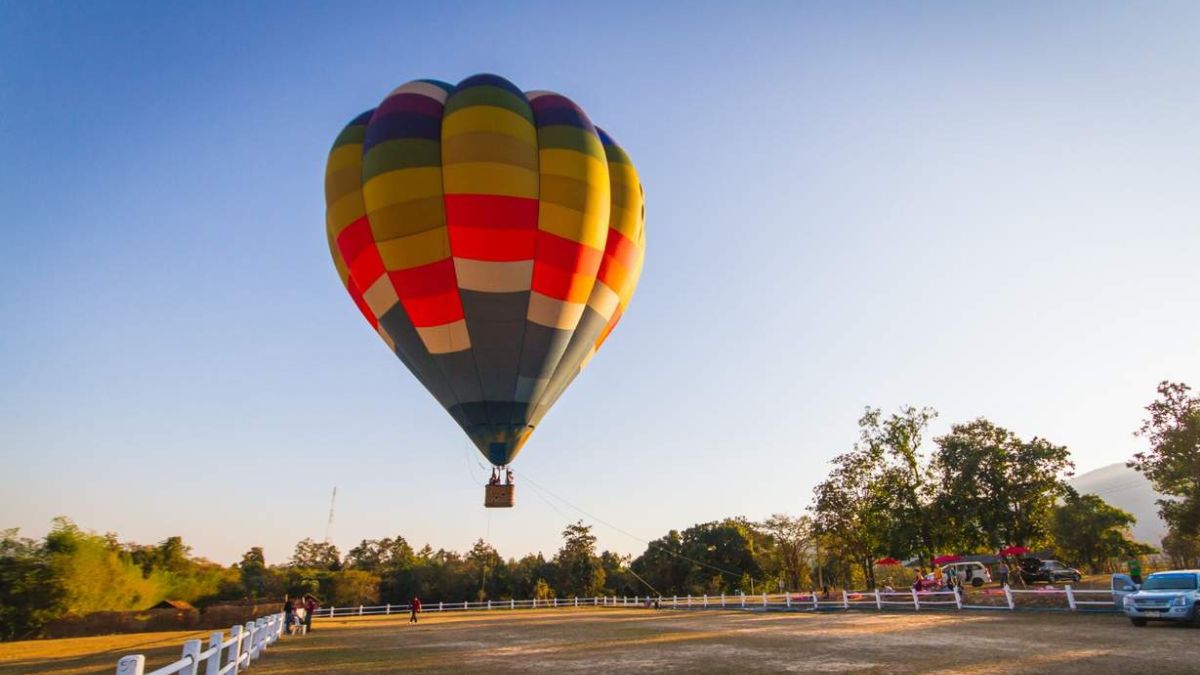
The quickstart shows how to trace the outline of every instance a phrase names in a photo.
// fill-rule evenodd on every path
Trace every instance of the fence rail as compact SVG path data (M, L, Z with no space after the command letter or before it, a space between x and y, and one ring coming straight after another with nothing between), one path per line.
M1067 585L1061 588L1045 588L1033 590L1015 590L1008 587L985 589L926 591L904 590L887 592L878 590L858 591L845 590L825 596L814 592L757 595L731 594L691 596L613 596L427 603L422 606L423 613L588 607L639 607L651 605L657 608L686 610L723 609L742 609L760 611L903 610L921 611L934 609L1028 611L1070 611L1121 612L1120 607L1111 590L1091 589L1075 589ZM314 620L360 616L403 614L411 612L409 604L386 604L320 608L314 615Z
M280 636L285 628L283 613L277 613L240 625L233 625L230 631L230 636L227 640L221 631L213 632L210 636L208 649L202 649L202 639L189 640L183 644L181 658L170 664L149 672L145 671L145 656L140 654L124 656L117 663L116 675L171 675L178 672L187 675L235 675L249 667L252 661L260 657Z

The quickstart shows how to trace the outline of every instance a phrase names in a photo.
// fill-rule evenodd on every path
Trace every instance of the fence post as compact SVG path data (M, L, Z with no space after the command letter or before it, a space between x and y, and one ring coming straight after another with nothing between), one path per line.
M329 610L329 614L328 615L331 619L334 615L334 609L336 609L332 606L330 606Z
M1077 610L1076 600L1073 591L1072 587L1069 583L1065 585L1066 596L1068 601L1069 608L1072 612Z
M877 610L882 610L882 602L879 590L877 587L874 592Z
M217 631L211 633L209 641L209 649L214 651L207 661L205 672L206 675L220 675L221 653L221 646L224 639L223 632Z
M245 624L246 632L246 661L248 667L255 655L254 653L257 642L258 633L254 622L248 622Z
M963 597L965 593L965 589L962 589L957 586L953 588L954 592L955 600L957 609L960 610L963 608Z
M918 593L914 587L911 592L914 604L914 611L919 611L919 602Z
M791 607L791 596L790 591L785 597L785 604L788 609L792 608Z
M677 601L677 596L673 596L672 601L672 605L673 609L677 609L678 606Z
M227 659L228 663L232 664L232 670L230 671L233 675L237 675L240 669L240 648L243 628L239 625L233 625L230 632L232 642L228 648L227 655Z
M815 610L819 610L819 600L815 588L812 592L812 596L813 608Z
M246 664L248 668L252 659L251 654L254 644L255 631L253 622L247 622L244 627L242 644L246 647L244 654L239 654L239 658L244 657Z
M556 608L558 607L557 598L558 597L554 597L552 600L552 606Z
M123 657L118 661L117 670L117 675L144 675L145 659L144 655L131 655Z
M689 609L692 605L692 596L689 594L687 597L686 605Z
M181 670L177 671L186 675L198 675L198 658L202 648L201 641L197 639L193 639L185 642L182 649L182 654L181 658L190 658L190 664L186 666Z
M768 597L766 593L764 592L762 596L762 604L765 609L768 605Z
M1013 595L1011 589L1007 584L1003 584L1004 591L1009 610L1015 610L1015 604Z
M726 608L726 597L724 592L722 592L721 595L721 605L722 609Z
M387 603L385 609L385 615L390 615L390 603Z
M746 605L746 597L743 591L740 595L740 605L743 609Z
M844 588L842 592L843 600L843 608L848 611L849 606L848 593Z
M708 598L707 594L704 594L703 599L703 607L706 608L708 607Z
M439 601L438 607L438 611L440 612L444 610L444 606L442 601Z

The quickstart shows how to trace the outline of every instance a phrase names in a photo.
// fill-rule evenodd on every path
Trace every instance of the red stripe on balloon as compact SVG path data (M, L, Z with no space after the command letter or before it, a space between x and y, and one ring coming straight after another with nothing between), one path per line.
M463 310L457 289L449 292L427 297L402 298L401 302L410 320L415 327L427 327L444 325L463 319Z
M401 299L434 296L457 288L456 279L452 260L448 258L443 260L417 267L400 270L393 270L388 273L398 295Z
M374 245L374 238L370 226L368 218L364 215L351 223L339 234L336 241L343 260L348 261L354 260L365 248Z

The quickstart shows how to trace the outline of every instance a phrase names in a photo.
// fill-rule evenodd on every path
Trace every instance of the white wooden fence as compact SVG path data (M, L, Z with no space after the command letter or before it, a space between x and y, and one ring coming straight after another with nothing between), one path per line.
M196 638L183 644L181 659L148 673L145 669L145 655L124 656L118 661L116 673L120 675L170 675L176 673L187 675L235 675L249 667L252 661L262 656L268 646L276 641L285 629L283 613L278 613L241 625L232 626L228 640L221 631L211 633L208 648L202 650L202 641Z
M909 589L887 592L879 590L834 592L828 598L819 593L766 594L751 596L741 594L661 597L633 596L449 602L423 604L422 613L584 607L641 607L653 602L656 607L667 609L741 609L765 611L884 610L908 610L917 611L934 609L1032 611L1122 611L1111 590L1075 589L1067 585L1063 587L1019 590L1009 588L973 589L964 594L953 591L917 591ZM314 615L314 620L358 616L405 614L411 610L408 604L387 604L321 608Z

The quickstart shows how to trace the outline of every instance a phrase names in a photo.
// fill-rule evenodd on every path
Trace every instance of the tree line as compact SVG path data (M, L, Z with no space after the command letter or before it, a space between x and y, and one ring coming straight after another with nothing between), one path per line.
M327 605L404 604L417 594L429 603L605 595L691 595L813 589L826 585L859 588L875 586L878 559L892 557L926 565L939 553L994 553L1007 545L1052 550L1062 559L1091 571L1113 570L1122 560L1156 550L1129 537L1133 516L1104 502L1098 495L1078 494L1065 482L1074 468L1067 448L1040 437L1026 439L984 418L953 424L947 433L928 442L928 427L938 414L933 409L905 406L890 415L869 407L858 422L858 442L832 460L830 474L816 486L810 505L802 515L776 514L757 522L738 516L667 532L634 557L597 549L592 527L580 521L564 526L561 547L549 558L540 553L505 559L483 539L463 553L426 546L416 549L402 536L363 540L344 554L333 544L306 539L297 543L290 559L270 565L259 546L249 549L238 563L227 567L194 556L178 536L151 546L119 542L116 535L88 533L61 517L43 540L22 539L17 530L0 531L0 640L34 636L45 623L60 616L106 610L142 610L168 598L201 606L231 600L276 601L289 594L316 593ZM1130 461L1164 496L1159 511L1170 528L1163 550L1175 565L1195 565L1200 552L1200 401L1186 385L1163 382L1138 435L1150 445Z

